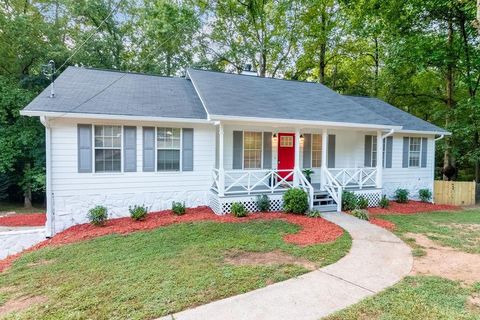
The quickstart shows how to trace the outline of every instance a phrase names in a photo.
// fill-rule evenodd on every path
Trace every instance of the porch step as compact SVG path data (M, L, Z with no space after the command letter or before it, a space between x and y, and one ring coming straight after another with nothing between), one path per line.
M320 211L330 211L331 207L334 207L336 211L336 203L326 191L318 191L314 193L313 201L313 205L314 209L316 209ZM323 210L326 209L328 210Z
M333 212L337 211L337 205L335 204L331 205L327 205L313 206L313 209L322 212Z

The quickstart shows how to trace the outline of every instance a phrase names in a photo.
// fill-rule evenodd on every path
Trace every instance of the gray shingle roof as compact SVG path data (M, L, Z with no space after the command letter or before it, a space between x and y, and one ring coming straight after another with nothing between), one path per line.
M207 115L190 81L180 78L163 77L140 74L69 67L55 80L55 98L49 98L50 88L46 89L23 110L32 111L38 111L97 114L162 117L206 119Z
M367 108L371 111L381 115L384 117L389 119L397 124L402 126L402 130L425 131L431 131L438 132L447 133L447 131L441 128L419 118L414 116L409 113L395 107L381 100L376 98L367 97L349 96L345 96L353 101Z
M258 77L190 69L188 73L207 110L210 115L234 116L258 118L268 118L334 122L385 125L396 125L392 121L364 107L320 84Z

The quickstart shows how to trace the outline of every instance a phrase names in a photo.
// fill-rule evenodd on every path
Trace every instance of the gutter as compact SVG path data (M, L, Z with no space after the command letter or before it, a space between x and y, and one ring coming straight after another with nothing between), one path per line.
M45 128L46 140L46 201L47 211L46 213L47 219L45 227L46 231L46 237L49 238L53 236L54 232L54 209L52 187L51 148L51 129L49 121L45 115L39 118Z
M382 136L381 138L383 139L394 134L395 130L393 129L391 129L387 134L383 135Z
M443 139L445 136L445 134L441 134L440 137L434 139L434 141L437 141Z

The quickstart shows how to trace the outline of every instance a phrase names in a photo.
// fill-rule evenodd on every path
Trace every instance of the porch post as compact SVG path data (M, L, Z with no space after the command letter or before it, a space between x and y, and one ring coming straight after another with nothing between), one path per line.
M376 168L376 187L378 188L382 188L382 181L383 161L383 146L382 131L378 129L377 134L377 141Z
M225 181L224 160L224 128L222 123L220 123L219 126L219 163L218 192L219 196L224 196L225 185Z
M298 170L300 170L300 130L299 128L295 128L295 138L294 136L295 141L294 145L295 147L294 164L293 183L294 187L298 187L299 183Z
M326 181L325 172L327 169L327 157L328 145L328 130L325 128L323 128L322 133L322 142L321 163L321 190L325 190L324 185L325 187Z

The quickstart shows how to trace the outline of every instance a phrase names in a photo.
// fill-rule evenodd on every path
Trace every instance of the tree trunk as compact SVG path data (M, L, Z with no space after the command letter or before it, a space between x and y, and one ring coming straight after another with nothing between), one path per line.
M478 183L480 183L480 162L479 155L476 155L475 161L475 181ZM479 150L480 148L480 136L478 131L476 131L474 137L474 145L476 150Z
M379 68L379 53L378 42L378 38L379 37L375 36L374 41L375 46L374 59L375 66L374 77L374 96L377 96L378 94L378 88Z
M448 23L447 49L448 53L447 61L446 82L446 102L447 106L446 119L446 127L448 128L451 121L451 117L453 116L454 102L453 98L454 90L454 68L453 45L453 31L454 33L452 17L450 17ZM454 156L452 152L452 140L451 136L447 136L445 139L444 161L443 170L444 180L454 180L456 176L456 167L455 160Z
M266 63L267 55L265 51L263 49L260 56L259 71L259 77L266 77Z
M32 203L31 198L32 196L30 187L28 187L28 190L24 192L24 207L28 209L32 208Z
M319 83L325 84L325 80L326 58L326 44L324 43L323 42L320 46L319 66Z
M480 0L477 0L476 9L477 7L476 14L476 19L475 24L474 24L477 29L477 30L480 36Z

